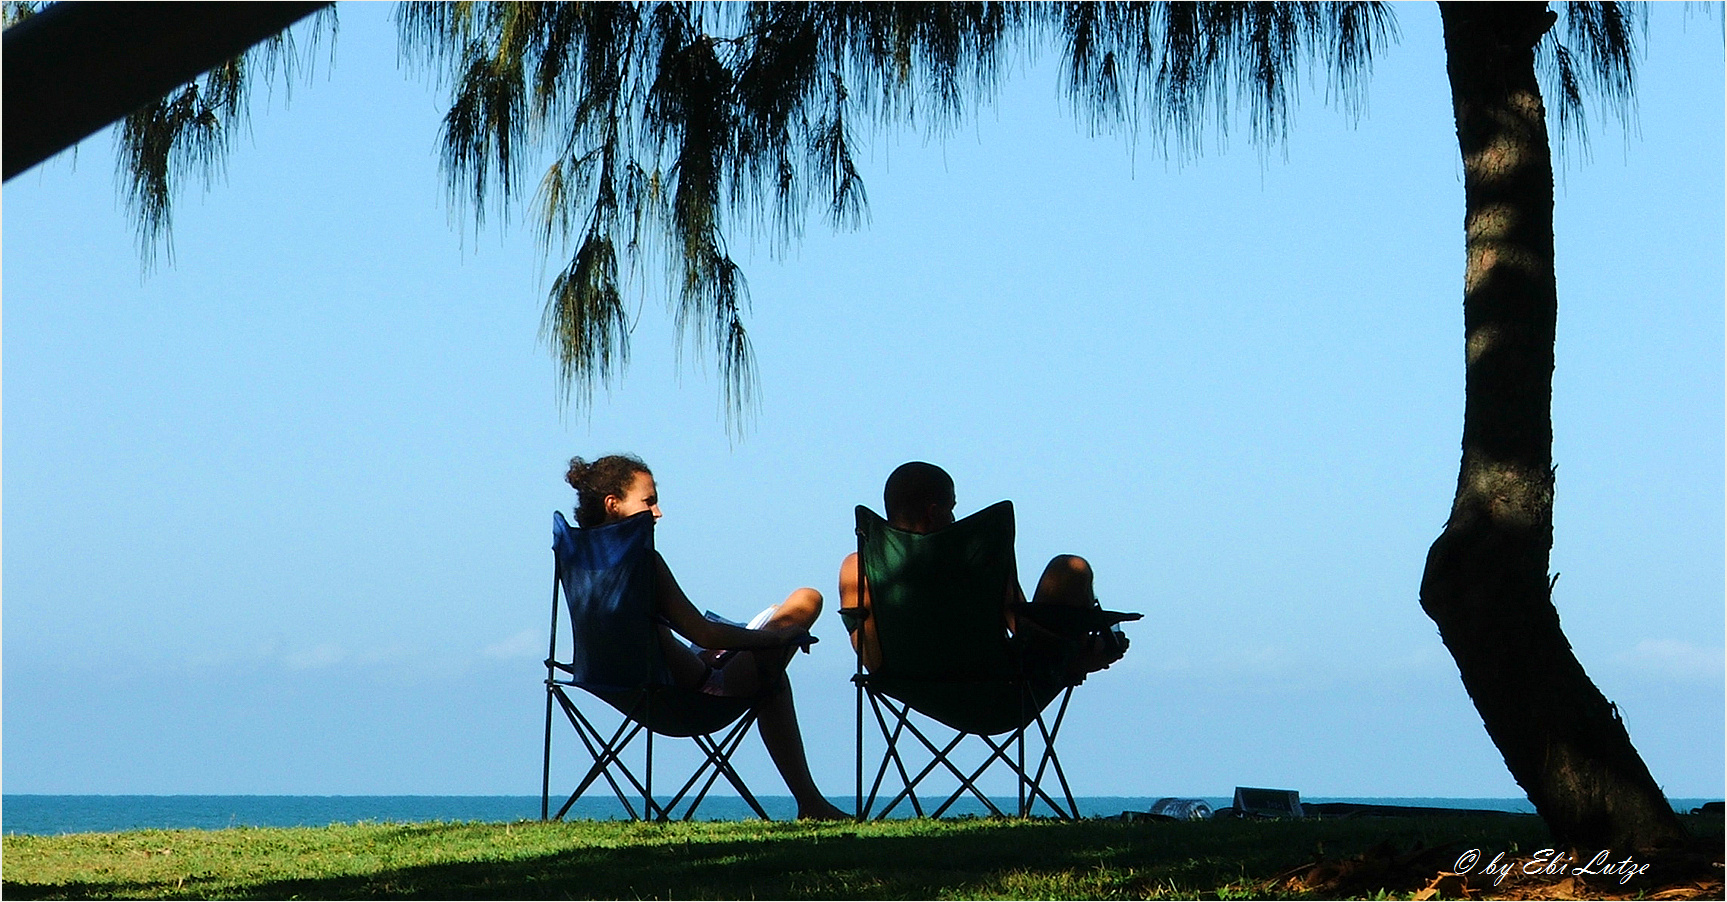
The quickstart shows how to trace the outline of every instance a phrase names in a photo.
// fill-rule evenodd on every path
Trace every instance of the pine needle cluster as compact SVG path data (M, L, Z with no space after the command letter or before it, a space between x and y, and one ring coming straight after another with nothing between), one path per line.
M939 138L989 100L1011 64L1051 46L1061 52L1065 88L1076 112L1095 130L1150 137L1166 156L1196 157L1206 135L1220 142L1241 119L1262 154L1286 140L1304 75L1323 86L1326 101L1361 116L1374 57L1398 37L1393 10L1385 3L1027 3L407 2L398 13L402 56L426 67L452 92L440 139L442 166L453 202L470 210L476 229L493 209L507 219L523 206L545 251L557 261L541 328L557 362L563 401L591 402L593 390L622 376L635 318L624 296L663 293L683 346L714 359L728 424L739 431L755 404L757 385L746 325L748 286L728 240L742 228L782 253L800 238L812 212L835 229L857 228L867 220L867 195L857 162L860 145L879 128L911 128ZM286 31L126 118L117 171L147 266L169 245L172 203L188 176L212 186L246 118L252 84L289 85L304 62ZM1559 3L1538 55L1559 132L1583 143L1586 99L1629 125L1633 108L1634 66L1646 12L1632 3ZM336 28L333 9L304 26L313 48ZM27 16L40 4L8 1L7 22Z

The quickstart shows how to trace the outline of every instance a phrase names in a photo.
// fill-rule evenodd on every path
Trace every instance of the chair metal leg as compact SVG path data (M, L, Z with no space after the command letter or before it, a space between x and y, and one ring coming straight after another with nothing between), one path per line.
M644 805L644 817L657 821L665 821L664 811L656 812L652 793L654 733L651 729L647 731L645 747L645 785L643 789ZM647 717L651 723L652 709L652 693L647 694Z
M944 756L955 748L964 736L958 736L944 749L938 750L910 721L910 707L904 704L896 706L884 696L871 692L872 706L879 728L883 734L887 747L871 793L872 805L891 761L896 770L903 788L883 808L877 819L885 819L901 801L909 801L917 817L926 816L915 789L943 760ZM908 730L921 742L932 756L931 761L914 777L909 774L899 750L899 741ZM895 716L895 723L890 731L881 712L882 707Z
M877 819L884 818L903 800L909 800L918 816L925 816L916 792L917 786L938 767L945 767L960 783L960 787L928 816L939 817L960 797L968 791L995 816L1006 816L976 785L976 780L996 759L1012 765L1004 744L998 745L985 735L977 737L991 749L991 754L979 768L969 775L961 771L951 760L951 754L969 734L959 732L943 747L939 748L910 720L910 706L897 706L883 698L880 704L895 715L896 723L891 732L877 709L878 724L891 743L876 780L878 789L890 759L898 769L904 789L885 805ZM898 738L907 731L920 742L931 756L931 760L914 776L908 776L898 749ZM872 789L871 802L876 794ZM872 693L872 702L878 698Z
M651 811L645 809L640 817L611 771L614 764L636 792L646 792L645 787L623 763L620 756L643 728L633 718L625 717L609 740L605 739L580 711L561 686L554 686L555 697L594 762L581 782L552 819L561 820L573 804L597 778L604 778L632 820L651 817Z
M1064 692L1052 726L1048 728L1041 713L1035 718L1043 741L1044 749L1035 778L1031 784L1034 794L1041 795L1045 802L1063 819L1077 820L1079 816L1077 807L1059 760L1055 743L1072 695L1072 686ZM1041 789L1042 778L1047 764L1052 769L1062 790L1066 808L1061 807Z
M900 801L909 799L915 814L920 817L926 816L915 793L915 785L935 767L935 761L915 778L909 776L897 745L905 730L909 729L934 753L934 747L909 721L909 708L902 706L897 708L886 697L872 691L870 695L871 707L887 747L869 796L868 807L873 807L890 763L895 767L905 788L883 807L876 819L885 819ZM881 711L884 707L895 716L895 724L890 730Z
M711 736L691 737L706 756L704 761L664 807L669 812L675 810L694 786L706 776L706 780L691 802L680 820L690 820L714 783L723 776L762 819L772 820L731 766L730 759L755 721L754 711L743 716L717 743Z
M863 792L864 752L864 730L863 707L865 690L861 678L861 662L858 673L854 678L854 686L856 691L855 704L855 773L856 803L854 809L854 818L860 822L869 820L868 812L864 805Z
M1018 792L1018 817L1023 818L1027 816L1028 810L1026 787L1025 752L1025 731L1023 726L1013 732L1017 749L1016 784Z
M554 707L554 689L549 678L547 682L542 779L542 799L540 820L548 820L552 745L552 735Z
M757 716L753 710L743 719L730 735L729 746L718 766L733 787L762 821L772 819L739 776L731 764L731 758L751 728L756 726Z
M668 802L657 799L653 790L654 732L645 726L651 715L651 693L643 693L631 705L609 737L599 731L570 698L566 683L549 683L548 698L561 708L593 762L577 787L554 814L542 819L561 820L596 781L604 779L630 819L663 822L673 818L690 821L716 782L723 776L756 815L764 820L772 819L730 762L756 722L758 717L753 710L745 712L724 731L689 737L704 754L702 762ZM646 771L640 779L623 758L631 744L645 731L642 764ZM549 763L543 789L542 814L549 814ZM678 807L686 806L679 817Z
M950 774L960 781L961 787L956 794L964 791L976 777L975 773L970 779L953 764L950 756L970 734L956 732L953 738L940 749L913 724L908 720L906 724L907 730L924 745L927 751L932 755L932 760L910 781L913 787L919 784L939 766L947 769ZM988 799L972 787L972 790L992 813L998 816L1002 814ZM945 803L939 811L930 813L932 817L939 817L949 803Z
M871 710L882 733L885 745L884 755L873 782L865 808L872 811L891 763L898 771L903 785L909 784L909 776L899 755L897 743L903 727L903 722L898 722L890 731L880 709L886 704L873 691L870 695ZM885 818L904 795L903 793L881 811L880 817ZM923 816L917 801L913 796L912 804L918 815Z
M995 816L1004 817L1005 815L976 785L976 781L998 760L1012 767L1012 763L1007 754L1008 741L997 745L989 736L979 734L961 734L952 745L957 746L959 740L968 735L974 735L991 749L991 754L967 776L960 776L958 771L949 762L945 762L960 780L960 785L931 816L939 817L968 790L975 797Z
M1078 820L1078 809L1055 745L1072 697L1072 687L1065 689L1051 719L1035 707L1035 699L1026 694L1027 723L997 739L988 735L956 732L952 740L939 746L913 721L911 708L872 689L863 681L858 681L856 773L859 819L884 819L902 802L909 802L918 817L927 815L916 790L935 770L944 769L958 781L958 787L926 816L941 817L968 793L994 816L1007 816L977 784L984 774L998 763L1014 771L1016 782L1016 815L1029 818L1041 802L1057 819ZM863 702L866 694L878 728L887 747L867 795L863 789ZM982 762L968 772L955 765L954 752L967 736L976 736L989 750ZM898 744L909 733L931 757L914 775ZM876 810L890 768L895 771L903 788ZM1043 779L1053 774L1056 785L1046 788ZM1033 739L1041 741L1041 749L1027 749ZM1036 737L1026 735L1036 724Z
M729 747L725 751L723 758L717 765L718 769L761 820L773 820L732 767L730 759L756 721L756 714L752 711L744 717L728 737ZM699 799L691 805L690 814L693 814ZM724 748L726 744L722 743L720 747Z
M545 681L547 692L545 719L541 817L542 822L547 819L549 804L551 752L553 720L554 692L558 691L554 684L559 614L559 602L561 587L560 575L554 567L551 596L551 608L548 651L545 663L547 671Z

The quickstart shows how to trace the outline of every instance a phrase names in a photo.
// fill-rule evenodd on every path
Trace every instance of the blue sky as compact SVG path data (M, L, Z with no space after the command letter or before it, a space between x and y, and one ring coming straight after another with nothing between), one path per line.
M664 504L658 544L696 604L741 618L803 584L832 595L856 503L879 507L881 480L902 460L930 459L955 474L962 512L1012 498L1026 582L1057 552L1089 557L1106 607L1144 611L1129 658L1083 687L1064 731L1064 763L1080 795L1227 795L1234 785L1284 786L1311 796L1518 796L1415 596L1425 551L1443 523L1455 482L1462 408L1462 191L1435 9L1399 5L1402 41L1377 60L1365 117L1353 127L1308 84L1287 146L1262 159L1240 129L1185 165L1113 137L1091 138L1066 110L1051 61L1027 65L983 114L942 141L886 133L862 156L870 223L837 236L816 221L785 256L735 237L749 282L762 403L744 440L728 439L711 370L676 344L655 282L641 293L628 373L587 410L560 411L551 359L536 337L549 270L529 230L491 218L481 232L449 205L435 161L442 92L398 67L389 6L343 4L334 64L259 107L218 188L180 201L173 264L145 276L116 197L108 132L5 185L3 199L3 781L7 793L531 794L537 791L551 511L574 504L560 477L571 454L637 452L657 471ZM1670 796L1721 796L1723 765L1723 26L1670 5L1653 8L1633 134L1598 120L1588 157L1572 148L1558 190L1557 603L1568 637ZM793 675L817 781L836 798L851 794L851 655L831 614ZM768 793L779 789L759 748L747 761Z

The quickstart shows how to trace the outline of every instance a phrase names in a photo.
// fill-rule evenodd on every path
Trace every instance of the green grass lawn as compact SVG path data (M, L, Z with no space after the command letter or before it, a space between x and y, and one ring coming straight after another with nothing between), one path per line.
M969 820L814 825L752 821L654 825L621 822L360 824L313 828L152 831L46 837L7 835L1 842L4 898L695 898L1076 898L1261 897L1287 894L1289 887L1271 885L1280 874L1317 858L1338 862L1379 847L1382 853L1443 846L1426 857L1451 861L1468 848L1528 855L1548 841L1544 826L1534 817L1447 817L1288 822L1225 821L1136 823ZM1376 894L1364 884L1350 893Z

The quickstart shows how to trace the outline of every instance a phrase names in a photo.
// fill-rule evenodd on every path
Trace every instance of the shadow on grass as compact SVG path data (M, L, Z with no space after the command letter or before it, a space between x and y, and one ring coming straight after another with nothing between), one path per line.
M1255 895L1277 874L1321 856L1340 859L1380 845L1504 849L1510 844L1535 849L1547 834L1536 818L1448 818L1281 823L1255 822L1150 823L1013 821L903 822L888 825L708 824L670 826L518 823L513 825L444 823L375 826L349 840L325 843L314 877L284 879L263 860L222 874L192 864L172 879L143 882L115 873L115 880L42 883L5 880L5 898L188 898L773 898L786 899L1031 897L1126 898ZM392 868L359 862L356 850L404 850L426 862Z

